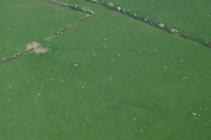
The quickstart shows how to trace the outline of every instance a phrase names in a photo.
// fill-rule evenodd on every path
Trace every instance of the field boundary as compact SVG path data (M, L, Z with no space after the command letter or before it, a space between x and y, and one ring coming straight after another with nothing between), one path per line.
M83 8L85 7L80 7L79 5L75 4L69 4L55 0L48 0L48 3L54 4L58 6L62 6L62 7L71 9L77 11L88 14L93 15L94 15L94 11L93 11L89 9Z
M209 41L205 39L192 36L191 36L179 31L176 29L166 24L159 22L157 22L149 18L147 18L141 15L139 15L132 11L125 8L120 8L122 7L116 6L112 3L114 2L107 2L99 0L85 0L91 3L96 4L103 6L112 11L114 11L130 17L134 19L139 21L144 22L144 23L161 30L167 32L167 33L179 36L185 39L186 40L192 41L197 43L201 45L206 47L211 48L211 41Z
M91 3L97 4L103 6L112 11L114 11L130 17L136 20L138 20L144 23L161 30L167 32L167 33L179 36L187 40L195 42L201 45L206 47L211 48L211 42L204 39L195 37L189 36L182 32L181 32L174 28L166 24L159 22L157 22L143 16L137 14L131 11L124 8L113 6L115 5L111 2L108 2L96 0L85 0ZM80 5L74 4L65 3L55 0L48 0L47 2L51 4L55 4L55 5L73 10L83 13L85 14L76 21L76 22L68 24L61 28L57 29L58 30L54 33L49 35L41 41L41 45L42 47L46 47L47 44L59 36L77 26L79 23L88 19L92 16L94 15L94 11L78 6ZM0 64L8 62L24 56L28 54L29 54L33 53L33 49L29 50L25 49L25 50L17 52L13 56L5 57L0 58Z
M90 18L94 13L94 12L90 10L79 6L74 4L68 4L60 2L53 0L48 0L49 3L55 4L59 6L67 7L72 10L76 10L77 11L82 12L85 14L79 18L76 22L68 24L58 29L57 30L55 33L49 35L41 41L41 47L39 48L42 48L46 47L47 44L66 32L69 31L78 25L82 22ZM27 47L26 49L18 52L11 56L5 57L0 58L0 64L1 64L17 59L22 57L28 54L34 53L34 49L27 50Z

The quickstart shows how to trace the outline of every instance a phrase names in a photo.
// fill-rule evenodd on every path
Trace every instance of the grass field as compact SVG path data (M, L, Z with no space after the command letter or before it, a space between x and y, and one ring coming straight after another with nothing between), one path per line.
M198 44L167 33L118 13L109 10L101 6L89 3L84 0L70 0L64 2L75 3L92 10L96 13L89 19L81 23L76 27L60 36L48 44L49 52L43 55L30 54L0 65L0 140L99 140L184 140L210 140L211 122L211 91L211 50ZM67 24L76 22L83 14L73 10L63 8L50 4L44 0L2 0L0 7L0 58L12 55L25 49L25 45L32 41L40 42L45 37ZM166 21L191 34L196 34L210 39L209 26L204 26L207 32L194 27L205 25L211 20L202 21L199 25L188 19L184 20L186 15L192 17L192 6L187 6L182 18L179 11L166 12L168 4L156 14L152 14L150 7L157 3L152 0L148 3L138 5L139 1L131 0L131 2L115 1L117 3L141 12L145 11L146 15ZM170 0L168 2L176 3L180 8L192 2L187 0L183 2ZM192 25L189 29L187 24ZM204 18L198 15L198 18Z
M172 26L176 28L180 31L183 32L188 35L205 39L211 41L211 12L210 1L208 0L179 0L175 1L171 0L158 0L160 1L154 0L130 0L130 2L123 0L113 0L115 4L125 8L131 9L132 10L143 16L150 18L156 21L162 22ZM108 1L110 0L106 0L104 1Z

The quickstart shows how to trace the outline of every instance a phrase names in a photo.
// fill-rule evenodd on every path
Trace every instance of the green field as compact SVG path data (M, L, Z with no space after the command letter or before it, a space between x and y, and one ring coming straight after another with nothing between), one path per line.
M125 0L113 0L115 4L125 8L128 8L136 12L141 15L152 19L156 21L162 22L172 26L176 28L180 31L185 33L191 36L202 38L211 41L211 11L210 0L174 0L176 1L170 0L130 0L130 2L129 2ZM106 0L104 1L108 1L110 0Z
M211 122L211 49L207 48L196 43L162 31L146 24L116 12L111 11L104 7L81 0L62 1L69 3L75 3L95 11L94 15L71 30L61 35L46 45L49 51L43 55L31 54L0 64L0 140L210 140ZM41 42L47 36L55 32L59 28L76 21L81 17L83 13L53 5L44 0L2 0L0 6L0 58L10 56L25 49L26 44L33 41ZM198 7L198 4L204 4L204 11L210 11L209 6L211 2L207 0L190 2L190 0L181 1L165 0L155 1L131 0L131 2L116 0L114 2L134 10L157 20L161 20L182 30L187 33L211 40L210 23L211 19L195 13L193 7ZM163 2L170 3L162 7L153 14L153 7ZM199 18L201 22L194 21ZM174 12L172 7L176 8Z

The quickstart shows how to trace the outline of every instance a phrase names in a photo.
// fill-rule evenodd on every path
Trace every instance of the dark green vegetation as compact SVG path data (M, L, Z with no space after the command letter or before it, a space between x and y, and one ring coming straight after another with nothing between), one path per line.
M76 140L156 140L210 140L211 122L210 115L211 97L210 93L211 89L211 50L195 43L161 31L145 24L99 6L90 4L83 0L68 1L79 4L84 7L95 10L95 15L72 30L59 37L48 44L49 52L44 55L28 55L19 59L0 65L0 139L7 140L67 140L71 139ZM0 7L0 57L11 55L24 49L28 42L41 40L61 27L79 19L84 14L52 5L43 0L2 0ZM183 6L184 2L177 1L179 5ZM168 15L163 14L158 17L163 18ZM186 16L193 14L186 12ZM128 1L128 6L133 4ZM198 30L199 35L202 30Z

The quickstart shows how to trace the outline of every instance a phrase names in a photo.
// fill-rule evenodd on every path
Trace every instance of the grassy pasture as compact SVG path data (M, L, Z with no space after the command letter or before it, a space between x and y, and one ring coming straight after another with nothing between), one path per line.
M131 0L130 2L123 0L113 0L114 3L121 6L132 10L143 16L148 17L156 21L159 21L165 23L174 27L188 35L205 39L211 41L211 9L210 4L211 4L210 0L176 0L178 1L172 0L158 0L160 1L154 0ZM104 1L108 1L110 0L106 0Z
M88 3L82 0L68 2L75 2L83 6L94 10L96 14L88 20L82 23L72 30L64 34L48 44L49 52L45 55L28 55L19 59L0 65L0 139L9 140L59 140L85 140L119 140L155 140L175 140L182 139L189 140L210 140L211 123L210 116L211 98L210 94L211 88L211 62L211 50L197 44L169 34L117 13L109 11L102 7ZM16 0L12 2L3 0L1 5L0 34L0 57L11 55L20 50L24 49L26 43L33 41L39 41L61 27L78 19L83 14L67 9L62 9L56 6L50 5L44 0ZM201 114L197 120L193 113Z

